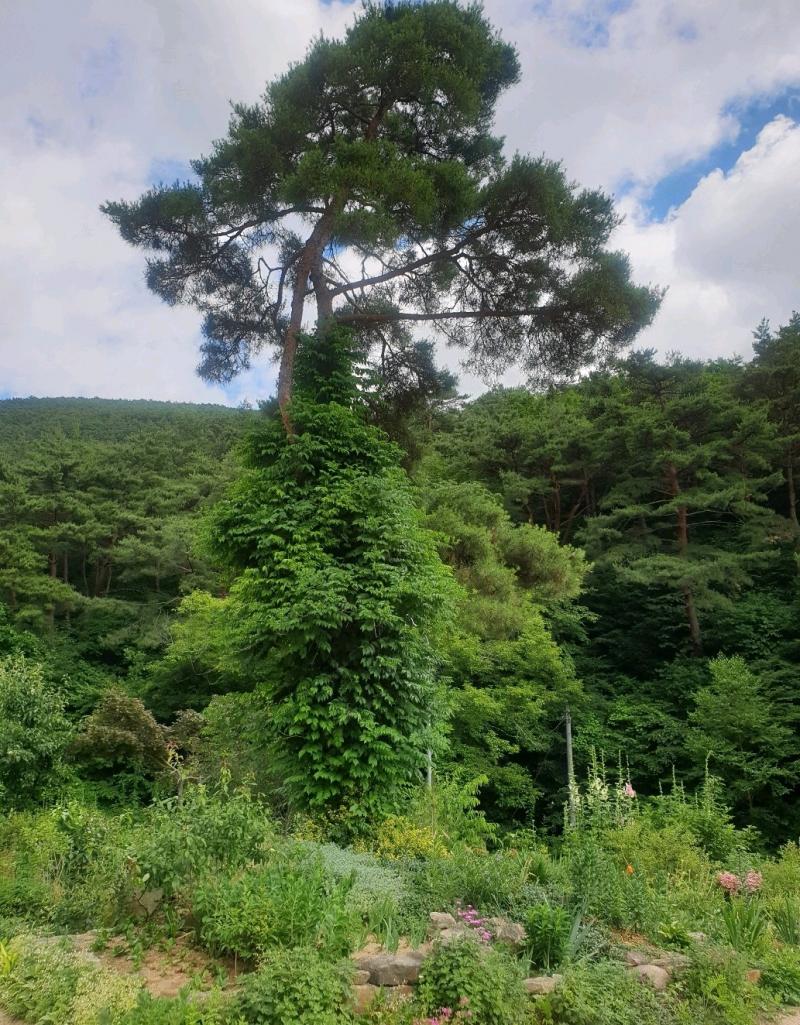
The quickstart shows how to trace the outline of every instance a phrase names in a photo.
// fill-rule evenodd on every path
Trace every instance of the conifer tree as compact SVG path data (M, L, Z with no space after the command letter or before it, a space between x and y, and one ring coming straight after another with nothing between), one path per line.
M584 535L590 556L611 567L630 582L680 597L694 654L702 653L701 615L750 583L752 568L771 553L771 540L780 535L780 524L765 502L777 479L774 472L775 434L764 405L742 402L735 392L742 371L736 363L701 364L676 357L665 365L655 363L650 352L631 355L614 377L597 376L586 388L596 404L595 428L615 475L600 504L600 514L587 520Z
M770 418L777 426L782 452L782 466L786 481L787 513L795 531L800 531L800 523L798 519L797 476L800 471L800 314L795 313L787 324L773 334L764 320L755 333L754 358L746 370L745 393L767 399Z
M503 157L502 140L491 133L496 100L520 76L516 51L500 39L477 5L441 0L421 2L369 3L340 41L317 38L303 60L269 85L260 103L236 104L227 135L193 165L198 181L157 187L134 202L108 202L103 208L127 241L149 251L147 282L168 303L190 303L205 315L201 374L210 380L229 381L261 348L275 346L281 354L277 396L287 428L295 359L308 300L315 300L318 327L331 320L361 332L365 345L419 322L437 328L450 342L466 348L473 362L483 369L518 363L530 374L566 374L629 343L655 313L660 293L631 283L628 258L605 247L618 220L609 196L572 185L559 164L545 158Z

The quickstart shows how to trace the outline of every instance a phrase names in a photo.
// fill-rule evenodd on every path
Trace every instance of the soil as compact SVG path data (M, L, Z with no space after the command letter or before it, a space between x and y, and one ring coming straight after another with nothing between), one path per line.
M153 996L175 997L187 986L192 984L195 989L207 989L220 980L227 986L235 983L236 973L232 962L215 960L190 945L184 937L178 937L170 947L155 947L145 950L138 959L134 959L122 937L112 938L106 947L100 950L93 949L98 934L90 932L71 936L75 949L96 959L106 968L123 974L136 976Z

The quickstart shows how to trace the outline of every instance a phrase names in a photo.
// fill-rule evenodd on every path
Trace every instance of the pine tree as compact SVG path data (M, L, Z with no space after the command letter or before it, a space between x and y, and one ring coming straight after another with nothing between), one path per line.
M127 241L149 251L148 285L168 303L189 303L205 314L202 374L211 380L230 380L264 346L276 345L281 354L277 396L287 429L295 358L308 299L315 300L318 329L330 321L357 329L368 340L383 340L412 323L428 324L468 351L473 362L484 369L519 362L528 373L570 374L589 361L627 345L657 309L659 292L631 284L628 258L605 248L617 220L611 199L598 191L578 191L555 161L518 155L508 161L491 129L496 99L519 78L519 63L513 48L500 39L476 3L463 7L450 0L368 4L340 42L319 37L303 60L269 85L260 104L236 106L226 137L192 165L199 181L160 186L134 202L108 202L103 208Z
M772 469L776 436L763 405L742 402L735 392L742 371L736 363L702 364L676 358L665 365L656 364L648 352L629 357L616 377L597 377L586 386L596 409L595 426L610 465L615 467L613 483L600 502L601 515L587 519L584 535L590 555L638 587L680 597L693 653L702 651L702 616L751 583L750 570L769 554L781 528L765 501L777 482Z

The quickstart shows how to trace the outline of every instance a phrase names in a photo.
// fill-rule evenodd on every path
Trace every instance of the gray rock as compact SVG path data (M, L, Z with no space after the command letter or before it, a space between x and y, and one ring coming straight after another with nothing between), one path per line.
M161 904L163 900L164 894L162 888L152 888L140 891L135 894L131 904L131 910L134 916L141 919L151 917Z
M629 970L634 974L644 983L651 986L655 991L662 991L666 989L670 980L670 975L668 971L662 967L651 964L644 964L631 967Z
M472 931L466 927L457 924L455 927L442 930L439 934L439 940L445 946L472 936Z
M651 960L650 963L663 968L671 973L679 973L688 969L691 964L691 959L686 955L675 952L668 952L657 958Z
M627 950L625 954L625 961L630 966L639 966L651 963L651 955L639 950Z
M393 987L411 984L417 981L420 972L420 968L425 956L423 952L417 951L406 951L393 954L388 953L361 955L355 958L357 970L369 972L369 982L375 986Z
M369 971L363 970L357 970L353 976L353 986L362 986L369 983L370 974Z
M429 917L432 928L437 931L442 931L446 929L453 929L458 925L453 915L448 913L436 912L431 912Z
M563 978L560 974L556 974L549 976L542 976L526 978L522 983L527 993L533 995L545 995L553 992L561 982Z
M519 947L523 945L526 939L526 935L524 927L520 924L500 916L487 919L485 925L486 929L491 933L493 940L505 943L515 947Z

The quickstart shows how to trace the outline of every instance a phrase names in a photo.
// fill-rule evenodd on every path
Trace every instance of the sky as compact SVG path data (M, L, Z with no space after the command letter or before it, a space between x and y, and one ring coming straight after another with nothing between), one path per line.
M236 403L262 398L273 391L276 369L267 356L225 389L198 379L199 316L188 308L169 308L145 289L142 253L127 246L98 210L105 199L134 198L152 184L185 176L189 163L226 131L230 100L256 101L266 82L302 56L312 36L339 35L358 10L356 4L310 0L34 0L0 2L0 396L71 395ZM486 0L486 14L520 53L523 79L498 104L497 128L511 154L514 150L560 159L572 180L612 192L625 219L612 242L630 253L636 280L668 288L660 313L635 345L704 358L749 354L752 330L764 316L778 326L800 305L800 20L796 0ZM464 389L477 392L483 383L463 374ZM449 352L442 359L454 367L458 358Z

